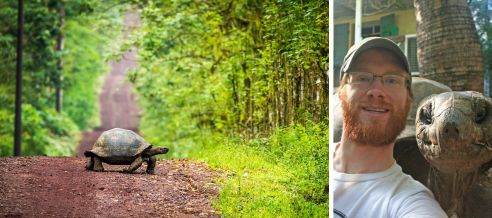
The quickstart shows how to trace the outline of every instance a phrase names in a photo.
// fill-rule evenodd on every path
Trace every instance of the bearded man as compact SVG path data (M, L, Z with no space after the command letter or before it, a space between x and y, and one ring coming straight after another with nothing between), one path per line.
M336 144L333 161L334 169L330 175L334 181L334 217L341 217L447 217L430 190L410 176L403 173L401 168L396 162L393 156L394 145L397 137L404 128L406 123L406 118L412 104L411 77L406 57L397 45L388 39L379 37L370 37L351 47L344 59L341 71L341 85L338 92L343 112L343 132L340 143Z

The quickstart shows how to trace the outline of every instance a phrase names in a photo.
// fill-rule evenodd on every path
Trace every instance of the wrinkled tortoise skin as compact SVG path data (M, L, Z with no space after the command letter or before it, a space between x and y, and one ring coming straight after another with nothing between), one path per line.
M416 122L416 139L420 152L430 164L430 167L426 184L433 192L436 198L450 217L487 217L492 213L492 193L490 189L480 184L480 179L490 168L492 161L492 99L484 96L480 93L472 91L465 91L461 92L448 92L430 96L422 101L417 111Z

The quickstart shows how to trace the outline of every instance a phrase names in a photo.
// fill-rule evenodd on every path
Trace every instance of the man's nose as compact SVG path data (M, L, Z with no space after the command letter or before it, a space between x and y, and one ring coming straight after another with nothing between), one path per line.
M368 95L372 95L374 97L379 97L384 98L386 95L384 86L382 80L382 78L378 77L374 77L374 79L371 84L368 91Z

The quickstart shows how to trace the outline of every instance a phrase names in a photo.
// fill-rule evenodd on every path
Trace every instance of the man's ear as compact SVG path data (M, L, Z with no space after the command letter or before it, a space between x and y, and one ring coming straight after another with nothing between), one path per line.
M345 96L346 94L345 85L342 85L342 86L338 88L337 95L340 101L342 100L342 95Z

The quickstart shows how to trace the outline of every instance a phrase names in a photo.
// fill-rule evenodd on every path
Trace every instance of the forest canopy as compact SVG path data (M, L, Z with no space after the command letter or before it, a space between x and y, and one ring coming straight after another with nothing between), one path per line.
M22 155L73 155L74 151L77 146L81 131L98 125L97 92L99 85L99 76L108 71L105 58L111 49L111 39L117 38L121 31L122 23L119 9L109 2L91 1L72 1L38 0L24 2L23 64L22 127ZM18 6L17 1L1 1L0 6L0 64L0 132L0 156L12 155L13 148L14 116L17 28L17 14ZM63 109L60 113L55 110L55 91L58 86L62 90L64 98L62 104ZM57 39L60 35L64 37L65 50L57 50ZM60 69L57 64L62 60L64 68ZM63 15L59 12L61 8L65 9ZM64 18L64 25L60 22Z
M139 56L140 70L132 72L129 77L138 91L144 111L141 127L142 131L158 138L159 141L185 146L190 137L201 136L203 129L212 129L227 135L249 139L270 134L277 128L305 122L309 120L327 122L328 110L328 1L256 1L236 0L232 1L135 1L142 17L142 27L129 46L139 47Z

